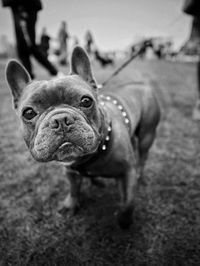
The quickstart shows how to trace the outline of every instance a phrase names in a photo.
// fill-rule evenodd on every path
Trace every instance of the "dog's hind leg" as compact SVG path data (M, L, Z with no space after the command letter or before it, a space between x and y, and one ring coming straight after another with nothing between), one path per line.
M144 135L140 135L140 136L138 140L138 164L139 178L139 182L145 184L145 182L143 174L145 164L148 156L149 150L153 143L156 135L156 130L152 130Z
M120 189L121 203L121 207L120 211L118 215L118 220L120 227L124 229L128 229L132 223L133 217L133 213L134 199L136 195L137 189L137 184L138 176L136 166L135 168L135 165L129 169L122 177L118 179L119 189Z

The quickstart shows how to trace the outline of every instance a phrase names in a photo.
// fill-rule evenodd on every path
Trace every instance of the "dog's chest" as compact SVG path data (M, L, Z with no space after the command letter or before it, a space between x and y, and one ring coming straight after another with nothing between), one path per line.
M80 166L78 170L83 176L94 177L100 176L105 177L116 177L122 175L126 170L132 164L134 160L134 148L128 131L126 125L121 121L115 120L113 121L112 132L110 139L105 150L101 150L93 157L84 164Z

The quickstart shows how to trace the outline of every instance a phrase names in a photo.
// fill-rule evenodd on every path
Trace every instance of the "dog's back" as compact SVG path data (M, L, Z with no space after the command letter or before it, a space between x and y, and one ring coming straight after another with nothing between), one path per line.
M152 128L156 127L160 119L160 109L155 93L153 89L149 84L142 83L140 84L131 84L121 89L119 89L114 93L109 93L112 97L117 99L119 103L123 106L124 110L127 114L127 116L130 120L131 130L131 135L137 134L139 128L148 131Z

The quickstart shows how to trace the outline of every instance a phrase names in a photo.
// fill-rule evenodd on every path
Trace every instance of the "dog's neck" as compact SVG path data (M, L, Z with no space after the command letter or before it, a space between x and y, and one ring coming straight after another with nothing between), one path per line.
M120 110L121 114L128 129L130 132L130 120L126 111L122 104L119 101L119 100L110 95L104 96L106 95L100 95L100 104L103 108L105 111L105 104L106 102L110 102L115 105L118 110Z
M107 96L103 95L100 95L99 100L100 103L99 110L101 118L101 123L100 132L101 138L100 143L97 149L93 154L87 155L82 158L71 167L87 175L87 168L92 164L96 162L100 158L102 158L102 156L106 157L112 149L111 150L112 136L113 134L112 129L113 131L112 124L112 117L110 116L106 106L106 102L109 102L113 104L121 113L121 114L129 132L130 132L130 121L128 117L128 115L123 106L119 101L112 96L108 95Z
M110 117L106 109L101 105L99 107L99 111L101 120L99 132L100 132L100 138L99 145L96 150L96 151L79 159L69 167L73 169L73 170L77 170L83 174L85 172L89 165L96 162L100 158L102 158L102 156L106 156L109 153L111 140L112 140L112 122Z
M101 138L100 144L98 150L98 151L103 150L101 151L106 151L107 147L111 137L112 131L112 124L111 119L108 114L107 110L100 104L99 110L101 117L101 126L100 130Z

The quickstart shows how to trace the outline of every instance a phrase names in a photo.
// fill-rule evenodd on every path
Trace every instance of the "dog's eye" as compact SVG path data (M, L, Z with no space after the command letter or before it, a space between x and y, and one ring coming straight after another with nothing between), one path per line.
M32 109L34 108L29 107L25 109L24 109L22 113L22 116L27 120L31 120L38 114Z
M93 99L88 96L84 96L83 98L82 96L81 102L81 106L87 108L88 108L92 105L93 101Z

